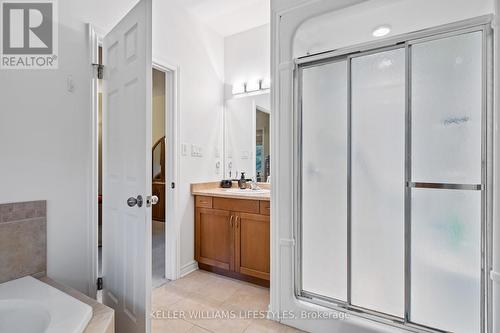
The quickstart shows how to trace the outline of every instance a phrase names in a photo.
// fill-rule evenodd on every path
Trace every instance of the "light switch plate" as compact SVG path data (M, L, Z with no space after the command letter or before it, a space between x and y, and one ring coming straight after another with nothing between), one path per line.
M195 144L191 144L191 156L194 157L203 157L203 147L200 146Z
M182 143L181 146L181 155L183 156L187 156L188 145L186 143Z

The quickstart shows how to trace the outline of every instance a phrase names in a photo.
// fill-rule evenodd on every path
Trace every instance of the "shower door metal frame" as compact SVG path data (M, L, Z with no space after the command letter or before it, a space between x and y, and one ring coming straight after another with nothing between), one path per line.
M295 295L298 300L315 304L334 310L414 332L446 332L441 330L410 322L411 304L411 188L431 188L473 190L481 190L481 333L490 333L492 329L492 282L489 276L492 266L492 221L493 127L493 64L491 16L489 15L394 37L376 42L370 42L347 48L296 59L294 74L294 142L295 146L293 162L294 174L297 181L294 186L294 237L296 241L295 252L295 268L294 273ZM351 90L351 62L353 58L401 48L405 48L405 179L403 185L405 189L404 254L404 267L405 271L404 284L404 317L399 317L352 305L351 300L351 183L351 155L352 151L351 122L352 101ZM302 129L302 73L304 69L340 61L347 61L347 131L348 135L347 188L347 301L340 300L304 291L302 287ZM411 45L479 31L482 32L482 52L481 167L481 184L456 184L412 182L411 175L411 142Z

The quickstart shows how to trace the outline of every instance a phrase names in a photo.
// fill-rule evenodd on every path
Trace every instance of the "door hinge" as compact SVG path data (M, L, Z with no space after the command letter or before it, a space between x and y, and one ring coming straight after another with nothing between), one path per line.
M103 290L103 279L102 277L98 277L97 280L97 290Z
M104 65L98 64L93 64L94 67L96 71L96 75L98 79L103 79L104 77Z

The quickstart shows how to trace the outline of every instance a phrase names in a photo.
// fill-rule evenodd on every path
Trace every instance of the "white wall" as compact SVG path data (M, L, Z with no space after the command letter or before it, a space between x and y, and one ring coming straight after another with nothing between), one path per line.
M180 229L180 261L181 269L194 263L194 202L190 192L190 184L194 182L202 182L220 180L221 175L217 175L215 166L217 161L222 161L222 129L224 66L224 39L200 23L173 0L153 1L153 59L180 67L180 142L188 145L188 156L181 156L178 185L177 217ZM191 143L203 147L203 157L191 157ZM218 149L220 157L215 156Z
M226 130L225 157L225 177L229 177L228 163L232 163L232 178L239 178L241 174L235 172L245 172L247 178L255 177L255 107L260 106L270 111L270 97L269 93L254 95L245 95L233 97L232 92L232 85L270 78L270 25L266 24L225 38L225 58L225 110L226 114L225 123Z
M59 33L59 70L22 70L0 71L0 203L36 200L47 200L47 259L48 275L65 284L86 292L90 275L89 255L87 254L89 213L86 208L88 203L90 183L90 77L85 20L78 11L73 10L76 0L59 1L60 24ZM75 90L71 93L66 90L66 77L72 74L75 84Z
M309 0L271 0L271 7L272 11L277 12L286 11L291 10L309 2Z
M373 29L383 24L391 25L392 31L388 36L393 36L462 20L473 17L494 13L493 0L442 0L438 1L432 0L372 0L360 4L324 14L313 18L303 23L297 31L294 42L294 57L299 57L309 54L315 54L378 39L372 36ZM325 30L331 33L324 34Z
M226 84L225 95L226 99L232 99L232 85L235 84L266 78L270 78L270 25L268 24L240 33L225 38L224 53L225 82Z

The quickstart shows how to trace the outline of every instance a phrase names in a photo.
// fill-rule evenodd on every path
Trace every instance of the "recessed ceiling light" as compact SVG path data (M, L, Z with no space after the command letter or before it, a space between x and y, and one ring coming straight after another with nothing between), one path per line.
M383 25L378 27L377 27L373 30L372 35L375 37L381 37L385 36L390 33L391 29L392 28L388 25Z

